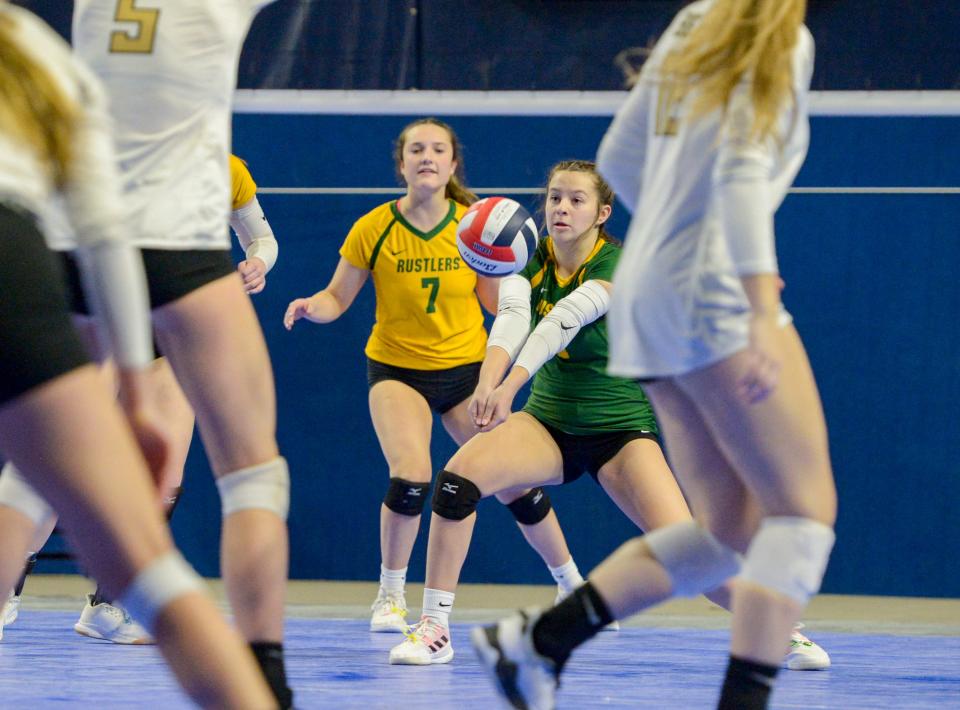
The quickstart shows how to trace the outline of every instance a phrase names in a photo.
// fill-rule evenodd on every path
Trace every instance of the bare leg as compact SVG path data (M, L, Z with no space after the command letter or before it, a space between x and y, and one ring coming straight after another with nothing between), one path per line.
M491 431L474 437L458 451L447 465L447 469L472 481L480 490L482 496L489 496L505 490L529 489L538 485L559 483L562 479L562 459L555 442L536 420L522 411L510 416L507 421ZM456 589L461 569L469 547L476 516L472 515L461 521L446 520L435 514L432 518L427 560L426 587L452 592ZM503 460L502 451L513 452L509 460Z
M541 522L530 525L517 524L526 541L540 556L549 568L557 568L573 559L555 511L551 510ZM442 416L442 421L447 431L458 445L462 446L478 431L468 412L469 397ZM506 506L529 491L526 490L497 493L497 499Z
M685 376L677 382L696 401L711 434L757 500L764 516L792 516L817 521L832 527L836 513L836 495L828 453L826 427L817 388L804 349L794 328L790 326L780 331L783 360L779 385L767 399L752 405L743 404L736 394L735 388L742 365L742 352L714 366ZM804 605L775 591L754 584L737 582L734 586L731 652L735 657L770 665L778 665L783 655L783 643L802 613Z
M140 571L173 547L155 500L155 493L144 462L118 410L98 381L94 366L85 366L43 385L0 409L0 446L46 499L60 512L72 543L84 565L114 594L120 594ZM161 649L184 688L200 705L226 707L273 707L273 701L248 651L205 595L193 593L179 597L160 612L156 629ZM22 539L18 549L2 551L22 562ZM7 573L17 567L4 564L3 586L13 583Z
M369 392L369 404L372 421L392 478L399 478L416 483L429 483L432 477L430 453L432 414L425 399L412 388L398 381L389 380L378 382ZM421 515L402 515L381 504L380 529L382 565L389 570L401 570L407 567L420 526Z
M431 519L422 618L405 640L390 650L390 664L421 665L449 662L453 657L448 622L460 573L468 552L477 513L469 509L468 502L504 491L524 490L548 483L559 483L562 479L562 462L560 452L552 438L535 418L521 412L512 414L504 423L489 432L478 434L463 445L448 463L444 470L464 480L452 479L446 482L451 486L435 509L447 516L434 512ZM504 460L503 451L511 451L510 459ZM446 501L452 492L455 500Z
M538 523L530 525L518 524L519 529L528 543L540 556L546 565L550 568L556 568L571 561L572 557L557 516L555 510L551 509L545 518ZM520 497L515 494L507 495L497 494L498 500L505 505ZM522 495L527 492L523 490Z
M434 513L431 517L430 531L427 554L427 570L425 587L451 592L455 592L459 579L459 575L466 558L476 520L476 512L461 521L447 520Z
M182 485L184 469L192 440L195 424L194 412L182 389L177 381L167 359L161 356L152 364L151 378L157 397L157 403L166 424L171 433L172 443L169 466L176 475L169 481L173 489Z
M692 402L673 383L660 381L649 386L647 392L655 409L673 459L673 471L691 503L695 516L719 538L735 549L744 551L760 517L759 510L733 470L707 433ZM600 481L629 517L639 525L648 524L651 529L691 519L676 484L670 486L664 472L665 464L657 446L648 441L640 440L629 445L603 468ZM672 584L666 570L653 556L641 537L626 543L591 573L590 580L609 608L614 618L623 618L662 601L672 595ZM630 480L644 495L635 497L624 489ZM787 635L779 648L781 656L786 643ZM660 509L659 498L663 498L666 508ZM637 458L642 449L647 458Z
M256 315L238 277L234 273L210 283L154 311L154 325L161 346L196 413L199 429L216 478L277 460L278 452L275 436L276 414L272 369ZM281 643L288 558L288 539L285 519L269 509L242 509L227 515L223 522L221 560L224 583L241 632L250 641Z
M640 439L629 443L610 461L601 468L598 478L602 487L625 515L644 532L691 519L691 514L678 484L663 455L662 449L652 440ZM708 591L703 594L714 603L729 611L731 606L729 585L723 585L717 589ZM641 552L631 546L635 553Z
M0 505L0 529L3 539L3 551L0 557L0 598L3 602L7 601L7 596L13 588L23 571L25 555L29 551L35 528L34 522L20 511L5 505Z

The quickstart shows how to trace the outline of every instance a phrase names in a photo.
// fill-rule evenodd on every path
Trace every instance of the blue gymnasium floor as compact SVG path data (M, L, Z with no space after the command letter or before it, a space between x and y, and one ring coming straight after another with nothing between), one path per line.
M457 656L451 665L420 668L387 665L387 650L401 637L367 632L365 619L336 619L302 610L288 621L288 670L299 708L429 708L439 710L469 707L473 710L498 707L487 679L474 658L467 636L470 623L456 623L452 630ZM119 646L84 638L71 631L80 607L53 609L47 604L32 608L28 597L18 620L6 628L0 646L0 708L190 708L179 692L155 648ZM699 628L670 626L672 618L664 618L664 626L628 626L617 633L604 633L576 654L564 675L558 708L643 707L664 710L713 707L725 661L727 632L718 628ZM832 654L834 667L824 672L782 672L772 708L830 708L848 710L960 708L960 636L829 632L809 631ZM458 610L460 617L490 618L492 611ZM717 626L715 615L704 626ZM945 628L958 621L944 619Z

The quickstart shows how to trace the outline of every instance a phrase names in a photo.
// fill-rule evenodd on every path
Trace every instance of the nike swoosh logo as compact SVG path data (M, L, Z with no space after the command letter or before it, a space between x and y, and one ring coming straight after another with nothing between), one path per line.
M393 251L395 250L390 250L390 253L395 256L406 251L406 249L400 249L402 250Z
M583 596L582 598L583 606L587 615L589 623L593 626L600 626L600 617L591 601L589 597Z
M576 327L575 325L571 325L569 326L565 325L561 322L560 326L562 330L566 331L572 329Z
M773 679L758 673L752 672L748 674L752 680L758 684L763 685L769 688L773 687L774 683Z
M442 602L438 602L438 605L443 608L446 608L452 606L452 604L445 604Z

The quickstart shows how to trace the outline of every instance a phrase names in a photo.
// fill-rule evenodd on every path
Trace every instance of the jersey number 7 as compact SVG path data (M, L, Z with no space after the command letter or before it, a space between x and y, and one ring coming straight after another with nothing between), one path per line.
M114 30L110 36L110 53L132 53L149 54L153 52L157 24L161 10L157 9L136 7L137 0L118 0L114 17L115 22L134 23L137 29L131 30Z

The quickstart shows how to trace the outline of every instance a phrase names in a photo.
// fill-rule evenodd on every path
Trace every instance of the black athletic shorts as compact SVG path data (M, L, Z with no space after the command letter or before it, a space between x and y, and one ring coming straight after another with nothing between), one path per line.
M63 270L55 253L49 250L33 216L19 208L0 204L0 239L6 254L0 261L0 383L0 406L45 383L90 362L78 335L72 325Z
M142 253L149 291L150 307L156 309L174 301L209 283L235 272L235 267L228 250L174 250L142 249ZM79 267L75 255L70 252L62 252L69 289L71 312L89 316L91 312L83 290Z
M600 468L620 452L622 448L631 441L638 439L651 439L659 444L659 437L656 433L639 430L627 430L585 435L575 435L561 431L538 419L554 440L561 452L563 463L563 484L571 483L587 472L597 481Z
M445 413L471 395L474 391L478 382L481 363L473 363L440 370L421 370L398 367L379 362L368 358L367 363L367 379L369 388L382 381L389 380L399 381L411 387L424 397L433 411L439 414Z

